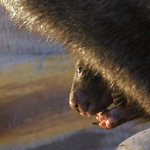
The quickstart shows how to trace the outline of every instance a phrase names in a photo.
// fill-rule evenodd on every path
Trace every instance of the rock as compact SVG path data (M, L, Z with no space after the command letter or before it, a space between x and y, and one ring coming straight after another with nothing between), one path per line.
M150 150L150 129L149 129L142 131L132 136L126 140L121 143L115 150Z

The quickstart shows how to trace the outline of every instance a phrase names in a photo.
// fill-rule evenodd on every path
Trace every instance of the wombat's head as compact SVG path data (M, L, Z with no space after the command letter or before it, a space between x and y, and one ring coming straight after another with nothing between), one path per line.
M69 101L71 108L79 112L80 114L85 115L94 115L99 112L108 107L113 101L113 98L112 100L110 89L106 88L108 87L106 82L102 79L101 75L93 71L88 63L88 62L82 60L78 60L75 68L75 72L74 76L71 90L70 95Z

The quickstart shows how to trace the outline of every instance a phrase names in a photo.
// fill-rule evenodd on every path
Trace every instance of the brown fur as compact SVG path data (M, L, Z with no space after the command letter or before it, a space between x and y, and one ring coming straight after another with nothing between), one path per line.
M95 115L102 111L105 116L113 117L117 118L116 124L112 127L110 128L113 128L125 122L129 121L133 119L140 119L140 123L147 121L147 120L150 116L144 111L137 102L138 101L134 100L127 96L127 97L120 92L117 88L109 84L102 78L101 74L95 72L91 69L89 63L83 60L78 60L75 68L75 72L74 76L71 90L70 95L70 100L69 100L71 108L77 111L83 115ZM110 105L112 106L112 102L116 105L112 107L110 107ZM108 106L109 110L105 108L107 108Z
M150 43L150 0L84 0L0 0L0 2L6 9L14 20L21 26L25 26L29 31L39 32L42 36L46 36L48 40L52 40L63 43L66 48L89 62L92 69L101 74L104 79L109 83L118 87L119 91L137 101L138 104L150 115Z

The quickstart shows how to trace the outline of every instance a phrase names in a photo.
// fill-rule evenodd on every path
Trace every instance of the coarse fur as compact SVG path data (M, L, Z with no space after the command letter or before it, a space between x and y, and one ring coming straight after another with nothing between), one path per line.
M105 80L112 85L117 86L122 93L126 96L130 96L131 98L136 100L139 105L150 115L150 42L150 0L0 0L0 2L10 14L12 18L16 20L20 26L25 26L29 31L39 32L42 36L46 36L48 40L52 40L63 43L66 48L67 49L77 55L86 60L90 63L90 67L97 72L100 73Z
M91 69L90 65L87 61L80 59L79 59L76 64L74 77L73 80L72 87L70 92L69 101L71 108L77 111L82 115L96 115L98 122L94 123L95 124L99 124L100 127L107 129L111 129L116 127L126 122L137 118L139 123L146 122L150 117L141 106L137 102L137 101L128 96L126 96L118 90L118 88L111 85L105 81L102 77L100 73L98 73Z

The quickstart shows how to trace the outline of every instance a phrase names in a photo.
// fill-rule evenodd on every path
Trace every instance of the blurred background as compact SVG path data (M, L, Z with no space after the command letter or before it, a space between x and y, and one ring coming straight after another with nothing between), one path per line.
M0 150L86 150L112 150L121 142L138 131L145 129L149 125L137 126L136 123L129 122L113 130L105 130L91 124L96 121L94 117L84 117L69 108L68 99L73 77L76 60L73 56L69 55L63 48L61 44L57 44L50 42L46 42L46 39L39 38L39 36L32 33L30 33L14 24L7 15L4 9L0 7Z

